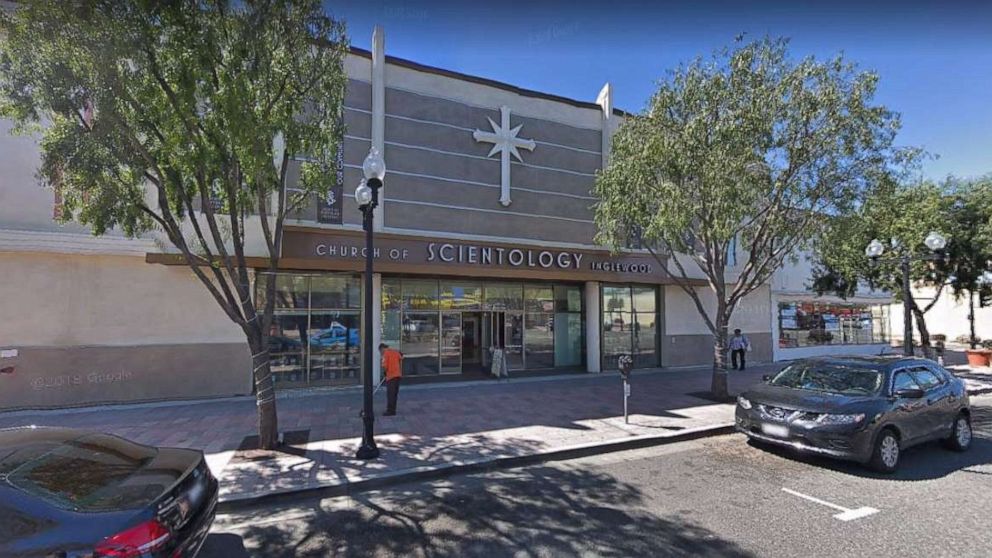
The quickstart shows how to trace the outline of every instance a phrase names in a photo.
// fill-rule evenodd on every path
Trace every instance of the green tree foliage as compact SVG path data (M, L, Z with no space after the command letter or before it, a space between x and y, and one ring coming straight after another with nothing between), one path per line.
M940 263L942 273L948 277L948 285L954 298L960 300L967 297L969 306L970 342L972 349L977 345L974 314L975 296L986 300L992 293L992 285L989 280L990 265L992 255L992 175L968 181L949 177L944 186L949 198L946 223L950 228L946 260Z
M623 248L632 234L640 234L674 282L691 298L714 338L713 393L726 396L726 344L729 319L743 298L768 281L773 272L823 231L829 216L845 216L902 155L891 146L900 122L896 114L873 102L878 77L872 72L861 72L840 57L824 62L809 58L796 61L788 56L787 41L767 39L723 50L709 59L697 59L678 68L660 83L645 112L625 118L613 140L611 162L596 181L598 241L615 249ZM701 296L703 289L711 292L716 303L709 309ZM732 246L740 246L739 265L731 267ZM701 275L707 286L701 289L692 279ZM668 257L679 252L689 257Z
M39 176L44 183L61 190L65 217L90 226L96 235L117 227L131 237L153 231L163 234L228 315L244 331L253 355L253 375L258 396L260 440L265 448L277 443L277 423L267 339L272 313L274 282L268 281L264 308L256 308L252 289L246 239L256 235L264 246L263 269L276 270L286 216L316 193L325 193L335 173L335 157L342 133L340 115L346 80L342 65L347 47L343 24L326 16L318 0L99 1L55 2L42 0L21 2L0 20L0 115L41 134L42 160ZM287 191L287 172L294 155L306 155L299 183Z
M951 265L918 257L933 255L923 242L929 231L939 232L953 241L953 225L951 221L952 200L941 186L925 182L906 186L900 186L890 183L876 189L859 209L851 214L833 219L833 225L817 245L813 287L820 294L828 292L847 298L855 293L859 285L890 291L899 300L903 299L902 274L898 257L904 250L917 257L910 262L910 279L912 284L936 287L936 296L926 305L922 307L910 292L910 307L924 347L929 348L930 342L925 317L926 312L934 306L951 274ZM874 265L865 254L866 247L874 239L878 239L886 246L886 252Z

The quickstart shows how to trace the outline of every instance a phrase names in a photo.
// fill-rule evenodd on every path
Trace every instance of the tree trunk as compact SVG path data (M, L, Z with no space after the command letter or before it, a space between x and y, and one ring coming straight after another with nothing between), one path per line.
M249 336L249 346L252 352L253 379L255 387L258 422L259 444L259 449L274 449L278 444L278 425L274 383L271 371L270 359L267 334L262 333L260 326L253 335Z
M727 320L723 317L718 315L714 337L714 355L711 386L711 393L713 397L719 400L724 400L729 397L728 384L727 357Z
M970 331L969 340L970 348L973 350L977 348L975 325L974 304L974 291L969 290L969 315Z
M916 321L917 329L920 335L921 341L921 348L924 358L932 358L932 355L929 332L925 320L925 316L922 310L916 305L914 300L911 308Z

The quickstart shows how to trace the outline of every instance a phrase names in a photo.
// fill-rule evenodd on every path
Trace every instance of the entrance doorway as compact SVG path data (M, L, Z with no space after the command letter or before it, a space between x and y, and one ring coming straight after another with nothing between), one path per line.
M482 341L482 313L476 312L464 312L462 315L462 337L461 341L462 355L462 372L484 372L483 353L484 349Z

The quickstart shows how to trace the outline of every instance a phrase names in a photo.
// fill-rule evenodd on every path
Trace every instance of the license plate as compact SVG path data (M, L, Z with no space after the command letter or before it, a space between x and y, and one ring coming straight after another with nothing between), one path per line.
M779 437L783 437L783 438L788 436L788 428L782 425L768 424L762 424L761 429L763 433L772 436Z

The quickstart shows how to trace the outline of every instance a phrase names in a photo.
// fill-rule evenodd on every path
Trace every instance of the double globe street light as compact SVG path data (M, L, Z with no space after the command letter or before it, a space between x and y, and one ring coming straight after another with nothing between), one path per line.
M886 247L877 239L873 239L865 249L865 253L874 266L879 263L899 263L902 276L902 294L904 310L904 336L903 351L905 356L913 356L912 313L910 275L910 265L913 261L942 260L947 242L946 238L938 232L932 231L924 238L924 243L931 252L930 254L913 254L911 250L903 246L895 239L891 239L891 247L898 253L890 258L882 259Z
M363 421L363 435L361 444L356 453L356 458L365 460L378 458L380 453L374 440L373 431L374 420L372 370L375 347L373 347L373 261L374 257L373 222L374 211L379 202L379 194L386 172L385 162L377 149L372 147L362 165L364 178L355 191L355 198L363 215L363 228L366 236L364 301L363 318L364 327L363 340L363 392L364 398L362 415Z

